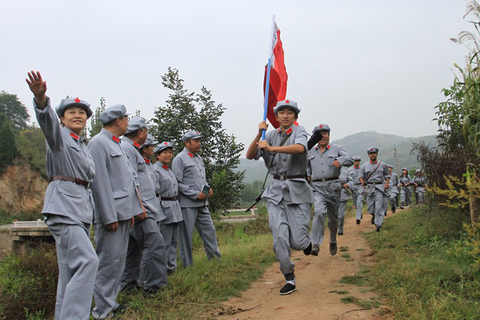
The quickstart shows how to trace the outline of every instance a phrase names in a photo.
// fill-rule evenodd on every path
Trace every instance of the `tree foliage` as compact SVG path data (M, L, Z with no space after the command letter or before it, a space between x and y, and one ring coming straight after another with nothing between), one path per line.
M233 169L237 167L239 163L240 154L243 149L243 144L237 142L234 135L228 135L225 130L220 119L225 110L222 104L217 104L213 101L211 92L202 86L200 93L189 92L185 87L177 69L168 68L167 72L162 78L162 85L172 91L164 106L158 107L155 111L155 116L152 120L154 124L150 131L158 141L171 141L174 146L174 154L182 151L184 147L181 137L189 130L196 130L201 132L203 136L201 153L206 169L207 178L215 194L209 201L212 212L217 212L228 209L239 203L243 186L243 180L244 172L234 172Z
M15 145L14 132L10 122L4 114L0 114L0 137L2 137L2 140L0 144L0 173L3 173L9 165L13 163L14 160L17 155L17 150Z
M30 117L25 106L18 98L16 94L10 94L5 91L0 91L0 113L5 115L10 122L12 127L16 129L24 129L27 127L27 123Z
M102 97L100 100L100 106L96 108L91 118L90 119L90 124L89 137L90 139L94 136L100 132L103 127L103 125L99 119L100 115L105 109L106 108L105 99Z
M42 131L39 127L35 125L31 125L24 130L20 131L17 135L15 139L16 146L18 151L18 154L35 168L39 170L45 178L47 177L46 168L46 150L45 137Z

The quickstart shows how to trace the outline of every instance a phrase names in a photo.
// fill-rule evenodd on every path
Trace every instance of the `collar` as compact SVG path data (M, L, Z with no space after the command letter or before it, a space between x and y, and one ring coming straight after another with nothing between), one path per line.
M328 144L325 149L328 150L330 149L330 144ZM317 149L315 150L320 150L320 146L319 148L318 143L315 148Z
M79 136L72 132L71 131L70 135L73 139L78 141L80 138Z
M105 134L112 140L117 143L120 143L121 139L114 135L113 133L108 130L104 128L102 128L101 133Z
M195 156L191 153L189 152L188 152L188 156L192 158Z
M145 158L144 159L144 160L146 164L150 164L151 162L149 159Z
M138 149L142 148L141 147L141 145L140 145L136 142L131 143L134 144L132 145Z
M377 164L378 161L370 161L370 164Z
M285 133L288 135L290 135L293 131L292 127L289 127L289 128L285 130ZM281 127L277 129L277 133L281 133L282 129L281 131Z
M162 168L166 170L170 169L169 168L167 165L163 164L162 163Z
M353 166L354 169L360 169L360 166L357 167Z

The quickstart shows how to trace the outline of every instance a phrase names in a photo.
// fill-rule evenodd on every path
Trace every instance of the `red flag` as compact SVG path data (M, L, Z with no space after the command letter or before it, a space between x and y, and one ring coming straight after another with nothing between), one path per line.
M288 77L284 62L284 52L280 36L280 30L274 22L274 27L272 39L272 55L270 75L270 80L268 98L267 118L274 128L278 128L280 126L278 121L276 119L273 109L279 100L280 101L285 100L287 88L287 83ZM264 85L263 87L265 95L265 85L267 77L267 71L268 65L265 68Z

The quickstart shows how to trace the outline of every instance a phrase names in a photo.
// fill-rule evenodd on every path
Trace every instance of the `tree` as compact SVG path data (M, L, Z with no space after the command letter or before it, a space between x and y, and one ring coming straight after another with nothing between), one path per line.
M9 120L8 120L6 115L0 113L0 135L2 138L0 145L0 173L3 173L9 165L13 163L14 160L17 155L17 150L15 146L15 143L13 130Z
M19 132L15 138L15 142L19 155L41 172L44 177L47 177L46 168L46 150L45 137L41 129L34 124Z
M16 94L10 94L5 91L0 91L0 113L4 114L7 118L14 129L24 129L27 127L27 123L30 117L24 104L20 102Z
M158 141L169 141L173 143L175 153L181 152L184 146L181 138L188 130L197 130L203 134L201 154L205 164L207 178L214 192L214 196L209 200L211 212L218 212L228 209L240 203L244 172L233 172L239 163L240 154L244 147L242 143L236 142L235 136L227 134L220 119L225 110L222 104L217 104L212 99L212 93L203 86L200 93L190 92L184 88L183 81L180 77L178 70L169 67L167 72L162 78L163 86L173 91L166 101L166 106L160 106L155 111L155 116L152 120L154 124L150 131Z
M103 125L99 119L100 115L105 109L106 108L105 99L102 97L100 100L100 106L96 108L90 120L90 124L89 137L90 139L94 136L100 132L103 127Z

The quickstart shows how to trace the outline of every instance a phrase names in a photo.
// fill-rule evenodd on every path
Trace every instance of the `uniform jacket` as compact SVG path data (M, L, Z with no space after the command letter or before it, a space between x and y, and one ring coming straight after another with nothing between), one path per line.
M386 164L378 160L374 162L370 161L364 163L361 167L360 175L363 179L368 185L370 192L372 192L376 189L380 190L380 191L384 192L384 182L389 176L388 168ZM378 169L372 174L372 173L378 165Z
M168 224L180 222L183 218L180 204L178 200L161 200L161 198L171 198L178 197L178 183L176 178L173 172L169 167L164 165L158 160L153 167L155 173L157 177L158 185L160 192L160 196L161 197L157 198L160 204L160 209L166 217L166 219L162 221L162 224Z
M398 188L400 184L400 181L397 174L393 172L391 173L393 174L389 174L390 179L389 182L389 193L394 194L398 194L399 192Z

